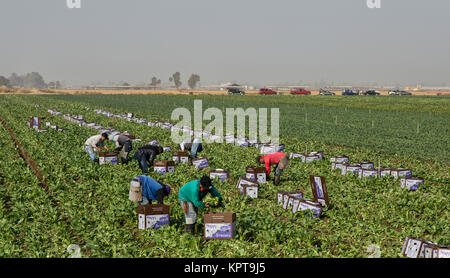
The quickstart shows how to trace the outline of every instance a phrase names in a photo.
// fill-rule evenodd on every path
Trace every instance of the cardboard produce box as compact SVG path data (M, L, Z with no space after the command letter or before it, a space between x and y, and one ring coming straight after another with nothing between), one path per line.
M282 143L281 145L275 144L260 144L259 147L260 153L263 154L268 154L276 152L281 152L285 147Z
M293 159L298 158L302 159L305 155L301 153L295 152L290 152L289 157L289 159Z
M222 169L213 169L215 170L210 170L210 179L212 180L216 177L217 177L223 182L225 182L229 177L229 171Z
M322 208L320 204L312 201L313 200L300 199L296 208L294 207L293 206L293 211L297 212L300 211L310 210L313 214L313 218L318 218L320 217L322 212Z
M414 191L418 189L419 185L424 183L424 179L422 178L417 178L414 177L410 178L401 178L400 181L400 187L403 188L407 188L412 191Z
M246 178L251 180L256 181L260 184L265 184L266 182L266 172L264 167L250 167L250 166L246 168Z
M156 172L162 174L170 173L174 172L175 166L175 165L174 161L154 161L154 165L153 163L154 168L154 172Z
M256 139L249 139L246 141L250 144L248 145L253 147L257 145L255 144L258 144L258 140Z
M292 213L295 213L297 209L300 202L303 198L291 197L290 196L288 203L288 209L291 209Z
M227 212L223 213L209 213L204 215L204 239L231 239L235 237L236 233L236 213L232 212Z
M247 185L243 185L239 188L241 188L241 194L245 196L247 196L251 198L258 198L258 185L253 185L245 184Z
M321 159L324 159L324 155L323 152L311 152L307 154L310 156L318 156L320 160Z
M302 201L303 197L303 192L301 191L293 191L289 192L286 192L287 198L287 205L284 206L286 206L285 209L290 210L294 213L296 212L296 209L301 199Z
M116 152L99 152L99 164L101 165L106 163L117 164L118 164L118 153Z
M391 171L395 169L389 168L381 168L377 171L379 171L379 177L389 176L391 175Z
M236 188L240 190L241 191L242 191L242 187L245 185L254 185L258 186L258 183L252 180L248 179L244 177L240 177L237 183L237 184Z
M226 143L230 144L234 144L235 142L235 138L233 134L228 134L227 136L226 134L224 138Z
M193 159L192 161L192 165L193 164L195 168L200 169L202 169L208 167L209 165L208 159L206 157L202 157L202 158Z
M152 204L148 204L146 205L139 205L137 210L138 218L138 229L142 230L149 229L155 229L164 228L170 225L170 206L166 205Z
M345 164L343 168L342 169L342 175L345 175L349 173L358 174L359 174L359 169L360 171L361 167L359 164L349 164L351 165Z
M332 162L332 170L334 170L339 169L341 172L342 173L347 164L346 164L342 162Z
M29 127L32 128L37 129L35 130L40 130L41 128L41 120L43 120L39 117L31 117L28 123Z
M298 198L303 198L303 191L299 190L295 190L297 191L288 191L285 193L291 197Z
M238 138L237 140L236 138L235 145L237 146L244 147L248 147L249 145L248 138Z
M401 169L392 169L391 171L391 175L395 178L399 178L403 177L410 178L412 177L412 171L409 169L405 169L399 168Z
M321 159L319 155L306 155L308 156L304 156L302 159L302 162L311 163L315 161L317 161Z
M427 247L431 250L429 251L428 251L431 255L430 259L431 258L450 258L450 246L444 246L432 245Z
M172 155L172 160L177 163L188 163L189 161L189 156L187 152L173 152Z
M421 239L412 238L410 237L406 237L402 248L401 254L404 256L411 258L418 258L419 256L420 250L422 247L422 245L425 241Z
M292 198L297 198L302 199L303 197L303 191L299 191L278 191L277 194L277 203L283 207L284 209L288 209L293 203L292 204L293 201L289 199Z
M410 237L406 237L402 249L401 254L406 257L411 258L450 258L450 246L440 246L432 242L426 240L415 238Z
M375 169L374 164L373 162L362 162L357 164L360 164L361 168L367 170L371 169Z
M359 170L358 174L359 178L363 178L378 177L378 170L374 169L363 169L363 168Z
M287 194L287 192L285 191L278 191L277 194L277 203L280 205L284 204L283 203L283 199L285 194Z
M310 182L313 193L314 199L315 202L319 203L323 206L325 205L329 206L329 201L326 184L325 178L320 176L316 176L310 175Z
M332 157L330 158L330 162L341 163L347 163L349 162L349 158L346 156L338 156L336 157Z

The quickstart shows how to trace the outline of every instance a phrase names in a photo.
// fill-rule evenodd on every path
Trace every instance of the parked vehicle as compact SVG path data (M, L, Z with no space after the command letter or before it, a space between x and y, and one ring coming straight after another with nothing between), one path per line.
M266 88L261 88L259 92L260 95L275 95L278 93L274 91L274 90Z
M357 95L359 94L350 89L344 89L342 92L343 97L345 95Z
M311 91L303 89L304 88L300 88L292 90L290 92L291 95L311 95Z
M237 88L229 88L228 90L228 94L232 95L233 94L237 94L244 95L245 93L246 92L242 90Z
M334 97L335 93L327 90L320 89L319 94L320 95L333 95Z
M378 95L376 96L380 95L380 93L374 90L368 90L364 92L363 91L362 95Z
M389 91L389 95L412 95L412 93L406 91L398 90L391 90L393 91Z

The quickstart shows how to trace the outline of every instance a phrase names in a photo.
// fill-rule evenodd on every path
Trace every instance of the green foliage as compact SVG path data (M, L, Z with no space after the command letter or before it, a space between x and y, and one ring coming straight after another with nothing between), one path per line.
M208 194L203 200L203 202L206 202L210 204L210 206L215 207L217 207L219 203L219 198L217 197L212 197L212 196Z
M313 141L337 147L342 146L361 149L374 152L428 160L435 162L449 163L450 151L448 147L450 128L450 97L418 96L395 98L389 96L348 98L344 97L313 96L306 98L299 98L295 96L286 96L266 97L247 95L243 96L195 96L195 99L203 99L203 111L213 106L220 109L225 113L225 108L280 108L280 134L282 141L294 138L309 142ZM45 97L52 99L58 99L71 102L75 101L84 104L92 104L101 103L105 106L118 111L134 111L148 118L170 120L171 114L175 108L182 107L189 109L193 115L194 100L191 96L175 95L152 95L148 96L136 95L63 95ZM420 126L420 131L417 135L417 122ZM205 126L210 122L204 121ZM270 117L270 109L267 116Z
M164 175L148 174L159 181L172 187L172 193L164 200L170 207L170 227L158 230L137 231L136 204L128 200L129 181L131 177L141 174L137 162L133 160L127 165L99 165L91 162L81 147L86 139L98 131L68 122L61 117L49 115L47 108L75 115L82 114L86 120L129 132L143 140L133 144L134 151L148 140L157 138L161 146L178 147L172 143L169 131L124 120L105 117L83 107L101 108L114 112L134 112L137 117L148 117L164 119L174 106L181 105L176 98L153 96L128 97L116 96L19 96L1 95L0 113L44 175L51 193L47 193L29 168L19 156L6 131L0 127L0 199L0 257L68 257L66 249L70 244L78 244L84 257L368 257L367 247L372 244L380 245L381 257L398 257L405 237L419 237L444 245L449 245L449 167L439 154L435 154L435 160L430 162L408 154L391 155L374 149L353 147L348 148L325 144L320 140L305 140L294 136L282 137L281 143L286 145L285 152L304 151L307 143L309 151L323 151L325 156L348 155L351 161L380 161L382 166L412 168L414 175L426 179L415 193L399 188L399 182L390 178L361 180L351 175L343 176L337 171L332 171L328 160L307 164L291 159L289 168L284 171L278 188L269 178L267 184L259 186L259 199L244 198L236 188L238 177L245 175L245 167L254 164L254 158L258 153L256 148L242 148L227 144L206 144L202 155L212 159L209 168L198 170L187 164L177 164L174 173ZM217 241L184 235L184 214L178 199L178 191L182 185L217 168L230 170L230 179L226 182L212 181L223 197L223 206L212 211L232 211L237 213L237 234L235 240ZM283 210L276 202L277 190L303 190L306 198L313 198L309 183L309 174L321 175L326 178L331 205L325 209L321 219L312 219L307 215ZM39 133L25 125L30 116L46 117L45 121L69 129L63 132L53 131ZM248 104L237 99L205 98L205 106L219 105L217 101L224 101L224 107L240 107ZM196 229L201 233L203 226L203 217L210 209L200 209ZM435 117L443 119L441 130L445 130L445 108L436 108ZM158 159L171 160L171 151L160 155ZM251 97L252 104L257 105L261 98ZM35 109L34 104L40 104L42 109ZM281 117L291 117L281 111ZM425 99L435 105L438 101ZM416 149L415 154L424 153ZM444 133L442 140L448 140Z

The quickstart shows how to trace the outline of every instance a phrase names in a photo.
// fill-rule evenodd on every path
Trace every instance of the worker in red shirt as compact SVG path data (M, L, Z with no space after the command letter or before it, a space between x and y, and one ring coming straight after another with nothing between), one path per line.
M263 164L264 163L266 167L266 173L267 177L269 176L271 169L271 165L276 165L276 167L274 177L274 184L277 185L279 184L281 175L283 170L287 168L289 163L287 155L281 152L275 152L270 154L258 156L256 159L257 163Z

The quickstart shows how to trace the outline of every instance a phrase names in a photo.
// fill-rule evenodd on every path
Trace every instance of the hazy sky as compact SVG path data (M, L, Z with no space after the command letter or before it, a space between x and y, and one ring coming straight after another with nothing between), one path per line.
M368 9L365 0L124 0L81 0L82 9L67 9L66 0L0 0L0 75L8 76L13 72L21 73L39 71L47 81L63 80L72 85L126 81L132 83L149 81L154 74L166 82L173 72L181 71L184 85L190 73L199 73L202 85L224 81L237 81L264 85L284 82L312 84L317 81L360 83L373 81L389 85L421 82L434 85L450 84L450 0L381 0L381 9Z

